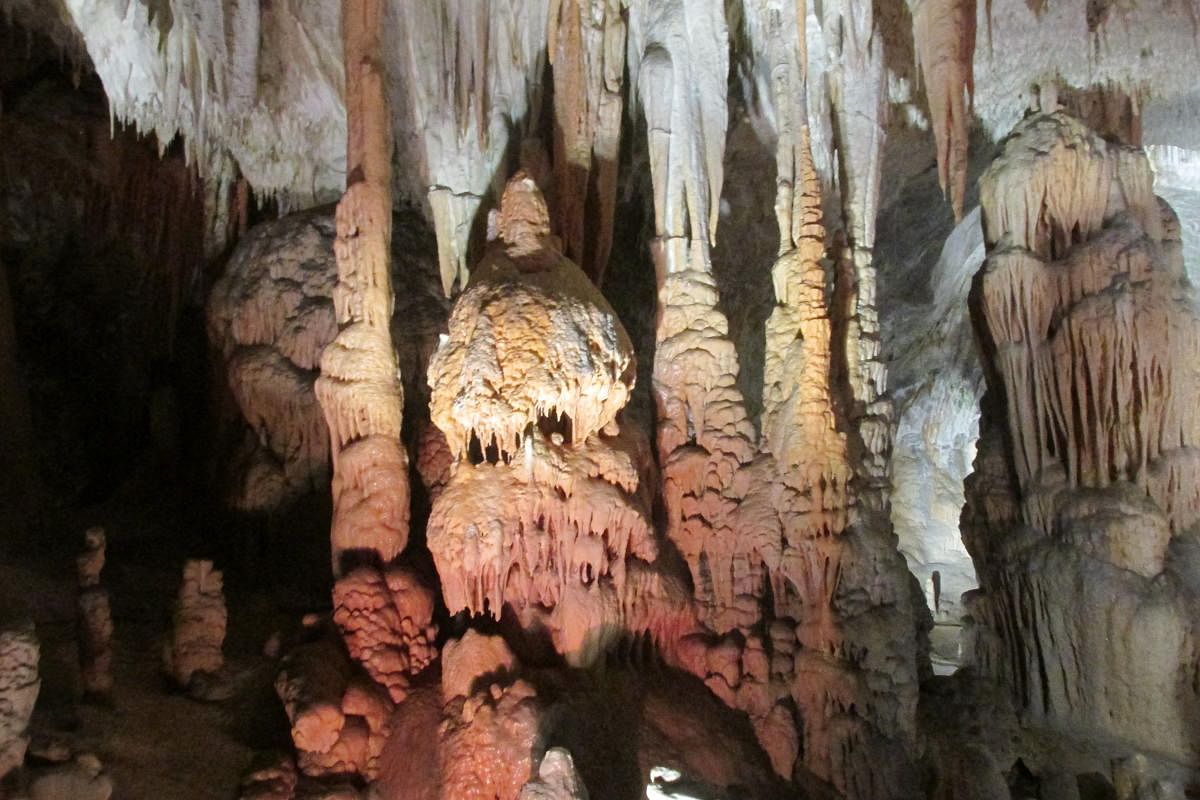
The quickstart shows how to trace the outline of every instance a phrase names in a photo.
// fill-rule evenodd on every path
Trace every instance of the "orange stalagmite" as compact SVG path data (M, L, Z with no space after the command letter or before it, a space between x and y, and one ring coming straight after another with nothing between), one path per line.
M334 464L332 545L335 575L342 572L341 555L347 551L369 551L385 562L399 554L407 544L409 517L408 457L401 441L403 392L389 326L394 299L390 280L389 263L392 216L391 166L392 144L379 35L382 28L382 0L345 0L342 5L342 31L346 71L345 92L347 119L347 188L337 208L337 239L334 245L339 276L334 296L339 332L322 356L316 391L330 430Z

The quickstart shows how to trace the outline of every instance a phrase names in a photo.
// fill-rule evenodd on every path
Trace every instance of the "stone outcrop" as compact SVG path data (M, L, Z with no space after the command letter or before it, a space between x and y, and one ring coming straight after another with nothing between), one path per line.
M1198 756L1191 731L1200 715L1200 696L1183 676L1195 661L1195 589L1185 557L1199 512L1195 352L1200 348L1200 325L1182 263L1178 223L1169 207L1154 196L1151 165L1139 149L1107 143L1075 119L1060 112L1033 116L1019 125L980 182L988 256L976 281L973 315L983 335L988 381L975 474L969 479L963 533L979 573L981 589L971 600L974 663L1010 688L1017 709L1029 723L1193 763Z
M172 629L163 649L164 669L178 687L188 688L197 674L212 675L220 671L224 664L223 647L227 624L227 612L223 590L223 575L208 560L188 560L183 567L183 575L172 619Z

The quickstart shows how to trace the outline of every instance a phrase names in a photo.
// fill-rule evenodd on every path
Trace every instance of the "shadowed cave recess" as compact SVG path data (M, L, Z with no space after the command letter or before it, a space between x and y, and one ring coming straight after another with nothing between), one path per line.
M917 800L1179 800L1200 796L1200 317L1192 277L1200 262L1200 5L1168 0L0 0L0 800Z

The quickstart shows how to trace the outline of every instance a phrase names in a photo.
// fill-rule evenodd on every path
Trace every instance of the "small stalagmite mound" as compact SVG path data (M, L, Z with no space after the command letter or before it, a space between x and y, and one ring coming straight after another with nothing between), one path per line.
M214 568L213 562L205 560L189 560L184 565L183 576L173 616L173 627L162 653L165 671L179 687L188 688L198 674L212 675L220 671L224 665L223 647L227 623L227 613L223 589L223 574Z
M76 560L79 589L77 601L77 627L79 639L79 655L82 680L85 697L107 698L113 690L112 661L113 656L112 645L113 624L108 591L101 585L100 580L106 557L106 536L103 528L94 527L86 530L84 548Z

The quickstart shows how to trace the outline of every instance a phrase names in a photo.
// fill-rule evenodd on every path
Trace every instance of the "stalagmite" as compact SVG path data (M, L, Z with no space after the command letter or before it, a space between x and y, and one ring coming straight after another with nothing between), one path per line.
M336 582L333 593L334 619L346 642L351 657L362 664L374 680L386 689L394 702L401 702L406 695L410 677L420 672L436 657L436 627L433 623L434 596L426 581L412 570L402 566L391 566L384 574L371 567L359 567Z
M84 551L76 558L79 593L77 600L77 622L79 655L82 680L85 697L104 699L111 694L113 686L112 665L112 641L113 625L108 592L100 583L101 573L105 563L106 539L104 528L90 528L85 533Z
M543 705L531 683L513 675L519 664L500 638L469 633L461 641L447 644L442 694L445 699L444 720L439 731L443 797L451 798L495 798L499 800L518 800L526 783L536 773L535 750L538 745Z
M327 637L297 645L284 659L274 686L291 723L291 737L298 751L298 767L306 775L314 777L359 775L368 780L377 777L380 767L380 757L389 735L394 706L386 691L357 669L338 644Z
M343 573L342 555L347 551L368 551L386 563L400 553L408 542L409 513L408 458L401 437L403 397L390 330L393 297L389 267L392 213L392 145L380 40L383 8L380 0L342 3L342 33L346 68L347 146L347 187L337 210L337 242L338 281L333 293L339 333L321 356L321 375L316 384L317 396L324 411L332 442L334 514L331 536L334 574Z
M242 237L209 295L206 311L209 342L221 353L225 378L241 416L250 430L235 457L236 466L225 495L230 506L243 511L276 512L306 493L329 490L330 435L314 391L322 352L338 333L333 294L338 275L334 249L336 228L333 210L323 207L257 225ZM398 297L391 321L392 341L398 355L406 397L417 403L428 397L423 377L427 360L444 328L446 309L436 270L436 244L427 225L412 211L392 214L391 271L393 283L404 276L410 290Z
M537 777L529 782L522 788L519 800L589 800L588 792L576 770L569 751L556 747L547 751L538 767Z
M702 561L724 562L732 547L729 515L737 501L728 494L735 471L753 458L755 433L737 384L738 356L728 336L728 322L719 309L709 250L715 238L723 174L722 157L725 142L728 35L723 7L714 1L691 4L634 2L630 7L629 70L646 121L654 201L655 237L650 246L659 284L653 386L658 415L657 436L669 536L688 562L701 608L714 606L719 589L705 579Z
M951 200L956 222L962 219L966 180L968 139L971 110L971 98L974 91L973 66L975 44L976 0L916 0L910 4L913 18L913 32L920 67L924 80L936 144L940 186Z
M836 150L837 187L840 198L842 251L836 255L836 275L832 316L838 355L839 395L850 417L855 468L866 484L858 498L866 510L883 516L887 505L887 485L891 446L892 412L880 339L873 254L886 130L886 79L882 32L876 28L873 4L864 0L840 0L821 6L821 26L828 69L824 77L834 134L831 144Z
M180 688L188 688L194 677L200 674L212 675L220 671L224 664L223 647L227 622L222 573L214 569L211 560L188 560L184 566L182 580L172 620L172 630L163 650L163 661L166 672Z
M32 622L5 620L0 630L0 779L23 764L29 741L28 728L41 685L38 669L40 649Z
M591 661L625 631L647 631L673 641L687 627L688 609L678 609L669 579L654 580L659 547L650 519L643 477L651 456L634 428L621 425L616 416L631 393L635 373L630 342L614 312L580 269L563 256L550 230L545 202L532 180L520 172L509 181L497 219L497 237L450 316L450 333L430 362L431 416L445 434L455 461L448 481L436 497L428 527L428 543L436 561L447 607L500 617L505 606L516 612L527 626L548 626L560 652L579 662Z
M554 113L555 216L565 255L583 267L597 285L601 284L611 247L617 188L618 164L623 105L626 25L619 0L552 0L549 15L548 54L554 77Z
M1179 669L1191 669L1197 633L1190 580L1175 551L1200 517L1200 418L1197 414L1195 355L1200 349L1200 320L1183 266L1177 218L1154 193L1151 166L1141 150L1108 143L1062 111L1028 117L1007 140L1002 153L980 180L987 258L976 280L973 314L983 333L988 382L975 473L968 482L962 529L981 581L969 607L974 627L972 655L975 666L1009 686L1018 711L1033 725L1072 732L1069 747L1080 747L1075 737L1111 739L1119 754L1152 750L1161 757L1194 763L1198 752L1188 730L1200 707L1195 685L1178 683ZM1103 609L1103 614L1079 613L1080 608Z

